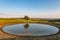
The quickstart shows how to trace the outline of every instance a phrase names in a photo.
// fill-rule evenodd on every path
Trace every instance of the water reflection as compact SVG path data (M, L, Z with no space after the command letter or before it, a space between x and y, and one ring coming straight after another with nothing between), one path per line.
M29 28L29 24L25 24L24 27L25 29Z
M59 32L59 29L53 26L41 24L35 24L29 23L31 24L20 24L14 25L6 26L2 29L5 33L6 32L10 34L17 35L25 35L28 36L26 35L33 36L42 36L55 34Z

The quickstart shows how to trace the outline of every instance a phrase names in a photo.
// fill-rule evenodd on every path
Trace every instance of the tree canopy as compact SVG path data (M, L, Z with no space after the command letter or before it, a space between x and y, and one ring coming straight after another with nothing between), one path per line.
M25 20L29 20L29 17L27 16L24 17Z

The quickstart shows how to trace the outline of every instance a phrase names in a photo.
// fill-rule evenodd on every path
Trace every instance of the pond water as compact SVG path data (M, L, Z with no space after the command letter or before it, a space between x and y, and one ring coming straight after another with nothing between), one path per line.
M28 24L24 25L26 24L19 24L7 26L3 27L2 30L7 33L15 35L26 36L45 36L55 34L59 32L59 29L53 26L43 24L39 24L32 23Z

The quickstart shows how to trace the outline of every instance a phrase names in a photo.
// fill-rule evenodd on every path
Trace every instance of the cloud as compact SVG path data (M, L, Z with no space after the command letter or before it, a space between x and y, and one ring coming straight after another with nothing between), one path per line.
M53 11L42 11L44 12L40 11L41 12L37 11L36 13L36 11L24 12L2 12L0 13L0 17L24 17L26 15L32 18L32 17L35 18L60 18L60 10L55 10Z

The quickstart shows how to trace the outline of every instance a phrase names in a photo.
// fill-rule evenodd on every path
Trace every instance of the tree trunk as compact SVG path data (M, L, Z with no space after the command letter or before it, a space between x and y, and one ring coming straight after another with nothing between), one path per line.
M25 24L28 24L29 23L27 19L27 23Z

